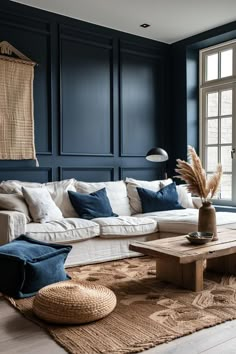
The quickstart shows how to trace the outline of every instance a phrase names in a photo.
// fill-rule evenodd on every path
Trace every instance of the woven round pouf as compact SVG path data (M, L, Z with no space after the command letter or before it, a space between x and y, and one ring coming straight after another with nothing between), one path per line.
M117 302L115 294L109 289L104 286L87 282L81 282L77 283L72 281L63 281L45 287L40 290L35 297L33 304L33 311L36 316L48 322L62 324L77 324L86 323L100 319L106 316L113 311Z

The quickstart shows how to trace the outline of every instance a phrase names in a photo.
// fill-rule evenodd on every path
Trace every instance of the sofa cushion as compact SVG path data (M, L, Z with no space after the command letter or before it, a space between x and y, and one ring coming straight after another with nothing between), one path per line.
M119 216L113 212L109 200L106 193L106 189L102 187L102 189L92 193L88 194L83 194L78 192L68 191L71 202L78 214L81 218L90 220L94 218L102 217Z
M148 189L156 192L160 190L162 185L166 185L170 183L172 183L172 179L160 180L148 181L138 180L131 178L126 178L125 183L126 181L128 197L130 202L131 209L131 213L134 214L138 213L142 213L142 207L141 203L140 198L137 191L137 187Z
M103 188L106 188L107 195L111 205L113 212L119 215L131 215L131 213L129 201L127 193L126 184L122 181L114 181L104 182L90 183L78 181L75 182L75 187L78 192L88 194L94 192Z
M194 206L191 194L187 190L187 185L185 184L181 184L183 185L177 185L176 188L178 195L178 201L180 205L184 208L192 208L196 207ZM171 183L171 179L167 179L165 183L161 182L161 188L165 187L166 186Z
M65 218L72 217L77 217L77 214L72 205L69 198L68 194L68 190L76 191L75 186L74 188L75 179L70 179L45 183L44 184L32 182L24 182L16 180L3 181L0 185L0 193L17 193L22 194L22 187L38 188L42 188L44 186L47 188L54 202L58 206L62 213Z
M42 186L42 184L41 183L33 182L27 182L16 180L8 180L6 181L2 181L0 184L0 192L3 193L17 193L22 194L22 187L38 188Z
M62 219L63 216L60 210L56 205L52 199L49 192L45 187L35 188L30 188L22 187L22 192L30 211L32 217L35 222L42 222L40 223L48 222L54 220Z
M67 179L69 180L64 180L60 181L52 182L45 183L44 185L48 190L53 200L58 207L61 211L63 215L64 218L71 218L76 217L78 216L74 208L71 203L70 198L69 200L68 190L74 191L75 192L76 190L74 186L75 180L73 179Z
M132 236L143 235L152 233L157 232L157 223L153 220L149 218L138 218L131 216L119 216L117 217L101 218L97 218L92 220L100 225L100 237L105 238L113 238L117 236L128 237Z
M189 232L196 231L196 227L198 220L198 209L180 209L178 210L173 210L154 212L147 213L143 214L138 214L134 216L138 217L142 217L140 218L146 217L150 218L156 221L158 225L159 232L167 232L180 233L185 234Z
M32 220L31 219L29 212L28 207L22 195L17 193L13 193L9 194L0 194L0 210L11 211L16 211L20 212L24 214L26 218L26 222L28 223Z
M182 234L186 234L190 232L197 231L198 225L198 219L199 209L194 209L188 208L190 209L174 210L170 211L154 212L143 214L138 214L134 216L138 217L142 217L140 218L146 217L150 218L156 221L158 225L159 232L166 232ZM236 222L236 214L228 212L216 212L216 218L217 226L233 224Z
M141 200L142 210L143 213L155 211L161 211L170 210L183 209L183 208L178 202L178 196L175 183L174 182L162 188L158 191L156 192L146 189L138 187L137 188L138 193Z
M26 235L30 237L41 241L52 242L64 242L81 241L95 237L100 235L100 229L98 224L92 221L82 219L78 218L71 218L63 219L42 224L40 223L31 223L26 225Z
M72 247L71 246L48 244L33 240L23 235L12 242L0 247L0 291L7 295L19 298L32 296L41 288L49 284L70 279L65 272L64 265L66 258Z
M188 192L187 189L186 185L177 185L176 187L178 195L178 201L180 205L184 208L194 208L194 206L192 198L191 193Z

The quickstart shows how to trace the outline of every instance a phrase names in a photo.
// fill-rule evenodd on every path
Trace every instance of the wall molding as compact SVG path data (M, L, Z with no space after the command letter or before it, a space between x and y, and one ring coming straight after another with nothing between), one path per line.
M88 171L92 172L92 171L96 172L101 171L106 171L110 173L110 181L113 181L114 179L114 167L110 166L106 167L107 166L102 166L96 167L98 166L78 167L74 167L72 166L68 167L64 167L60 166L59 169L59 176L60 180L61 180L65 179L63 175L64 172L73 171L77 172L80 171Z
M60 81L60 92L59 96L60 106L60 155L65 156L94 156L109 157L114 156L114 86L113 88L114 82L113 76L114 68L113 60L114 56L113 52L114 50L114 40L110 37L105 36L96 34L90 32L77 30L72 27L61 25L59 27L59 53ZM86 152L64 151L63 142L63 113L62 90L63 85L62 78L62 40L66 40L72 42L85 44L94 47L105 49L109 51L109 66L110 88L110 149L110 153L96 153ZM70 30L69 34L64 33L65 30ZM96 39L95 42L94 35ZM80 35L80 37L76 36Z
M159 169L161 173L161 167L160 165L158 169L158 164L156 164L155 167L137 167L139 166L133 167L120 167L119 170L119 177L120 179L124 179L128 176L125 176L125 171L131 171L131 173L137 171L143 172L144 171L152 171L157 172L157 175L155 179L165 179L164 178L164 173L162 176L162 172L160 178L158 175L158 171ZM132 177L130 176L130 178L134 178Z
M15 178L17 181L17 172L24 172L28 174L30 172L36 172L36 174L42 172L46 172L47 176L47 180L46 178L45 183L47 182L51 182L53 179L53 169L50 167L21 167L17 166L19 167L1 167L0 170L0 176L2 172L15 172ZM37 182L36 180L35 182Z
M119 86L119 156L122 157L142 157L142 158L146 156L146 151L142 154L129 153L125 151L124 142L124 119L122 111L122 107L124 106L123 97L123 68L124 64L122 61L122 54L124 53L134 57L135 59L139 58L143 58L144 60L149 61L156 64L157 67L160 68L160 72L163 71L164 56L157 52L157 49L148 47L144 47L135 43L129 41L119 40L119 72L118 76ZM160 74L160 81L162 81L162 78Z
M142 176L141 168L146 178L152 178L155 168L144 169L147 164L144 158L146 147L153 144L157 132L156 121L159 128L161 123L167 116L159 113L159 107L166 107L165 98L159 102L159 96L163 94L159 71L167 66L169 49L169 45L86 22L70 18L7 0L3 0L0 5L0 27L2 40L7 40L39 64L35 71L35 129L36 151L41 166L49 166L36 168L33 161L0 161L0 179L18 178L32 181L50 181L56 179L75 176L88 181L101 181L119 179L119 166L140 166L135 170L124 170L124 174L130 171ZM120 99L122 79L124 83L123 103ZM136 79L135 69L139 70L137 77L137 91L135 87ZM147 75L140 76L142 69L147 70ZM130 89L132 93L130 102L127 95ZM143 140L140 131L143 129L145 135ZM158 97L157 106L152 98ZM158 137L156 144L163 145ZM142 95L150 98L142 101ZM145 123L141 118L146 116ZM120 67L123 59L124 67ZM129 80L133 83L129 87Z

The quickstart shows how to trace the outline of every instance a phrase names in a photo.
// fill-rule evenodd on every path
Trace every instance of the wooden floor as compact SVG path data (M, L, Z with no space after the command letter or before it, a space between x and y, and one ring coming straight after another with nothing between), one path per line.
M57 354L65 353L65 351L59 346L41 329L36 325L26 319L0 297L0 353L13 354L18 354L22 353L27 354L40 354L44 353ZM208 354L225 354L223 353L234 354L236 353L236 320L227 322L221 325L215 326L175 340L169 343L158 346L141 353L150 354L154 354L158 353L165 354L197 354L201 353Z

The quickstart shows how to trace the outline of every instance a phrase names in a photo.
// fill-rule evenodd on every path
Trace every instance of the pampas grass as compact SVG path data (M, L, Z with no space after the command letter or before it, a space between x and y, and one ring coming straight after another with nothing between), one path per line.
M222 165L218 164L216 171L208 180L205 171L202 165L201 161L195 150L192 146L188 146L188 156L190 160L190 163L180 159L177 159L177 167L175 170L179 175L175 177L179 178L187 183L187 187L188 191L194 195L199 196L202 202L205 202L211 199L215 195L219 188L222 175Z

